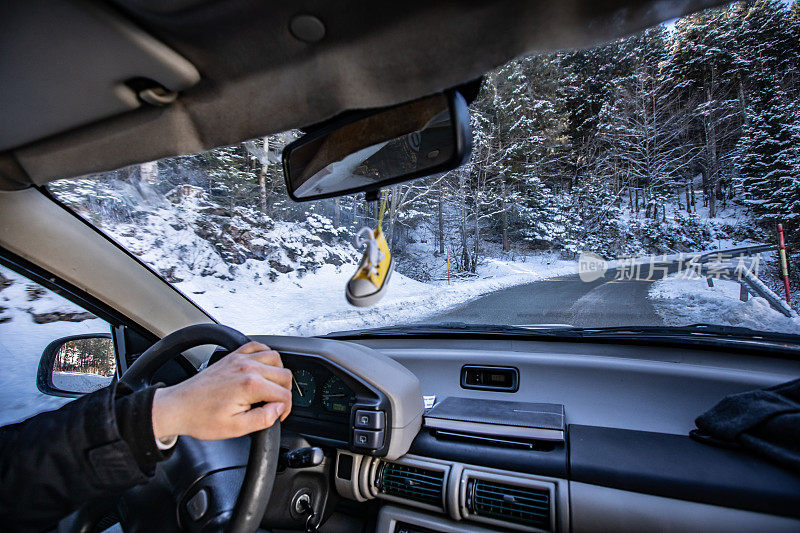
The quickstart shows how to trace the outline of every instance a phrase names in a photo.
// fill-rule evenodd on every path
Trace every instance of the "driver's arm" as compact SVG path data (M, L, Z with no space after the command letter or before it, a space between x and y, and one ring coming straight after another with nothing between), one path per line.
M90 500L119 493L151 478L157 462L169 456L172 451L159 449L156 441L169 442L173 436L186 435L205 440L232 438L270 427L278 418L285 419L291 408L291 373L283 368L278 354L260 343L249 343L200 373L175 386L163 388L152 387L132 393L125 385L112 386L82 397L55 411L45 412L19 423L0 428L0 522L5 530L42 530L53 527L59 520ZM265 402L263 406L252 408L252 404Z

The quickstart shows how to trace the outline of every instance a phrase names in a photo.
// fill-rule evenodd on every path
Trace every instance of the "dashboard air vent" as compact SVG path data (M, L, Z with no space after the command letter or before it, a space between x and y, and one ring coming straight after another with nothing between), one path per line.
M551 500L550 491L544 488L524 487L480 479L473 478L468 481L466 502L469 513L475 517L480 517L509 522L536 529L550 531L552 527L551 514Z
M395 463L382 462L376 477L376 486L381 493L400 498L411 500L442 509L443 501L444 472Z

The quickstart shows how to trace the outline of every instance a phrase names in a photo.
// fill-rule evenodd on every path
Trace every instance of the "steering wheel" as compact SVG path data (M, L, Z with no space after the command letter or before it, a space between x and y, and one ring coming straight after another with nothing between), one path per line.
M252 433L248 460L244 478L232 515L225 528L226 533L254 533L258 528L269 501L275 479L280 447L280 421L276 421L270 428ZM160 340L139 356L119 380L135 390L140 390L149 386L156 371L166 363L178 356L184 351L201 345L218 345L231 352L251 341L245 335L229 327L217 324L201 324L186 327L172 333Z

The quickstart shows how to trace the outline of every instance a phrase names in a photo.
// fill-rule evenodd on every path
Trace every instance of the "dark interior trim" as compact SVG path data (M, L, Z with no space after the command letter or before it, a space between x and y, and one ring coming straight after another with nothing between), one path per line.
M552 443L552 449L542 450L531 450L477 443L473 441L446 440L437 437L430 431L423 427L412 443L409 453L422 456L505 470L511 470L522 473L562 478L567 478L568 472L567 452L564 443Z
M569 444L570 480L624 490L765 513L800 518L800 476L752 454L737 450L714 447L696 442L688 436L590 426L569 425Z

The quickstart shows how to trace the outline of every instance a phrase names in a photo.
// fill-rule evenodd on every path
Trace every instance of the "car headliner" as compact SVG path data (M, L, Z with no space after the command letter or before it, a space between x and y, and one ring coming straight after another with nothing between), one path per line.
M0 146L0 190L10 190L167 157L197 152L284 130L317 123L347 110L385 106L414 99L469 81L515 57L530 52L585 47L605 42L691 12L722 3L718 0L658 0L420 1L392 2L299 0L291 2L248 0L117 0L111 4L88 1L31 0L6 3L0 10L0 105L3 128ZM178 93L177 101L161 108L141 102L125 80L145 76ZM324 38L306 43L295 37L289 27L298 15L313 15L324 25Z

